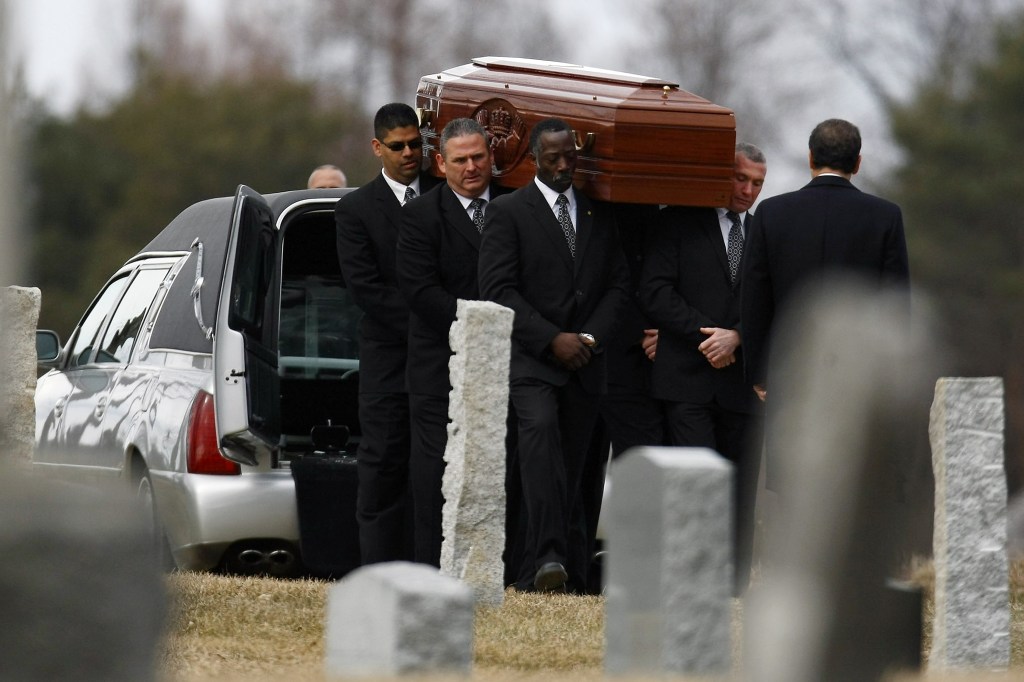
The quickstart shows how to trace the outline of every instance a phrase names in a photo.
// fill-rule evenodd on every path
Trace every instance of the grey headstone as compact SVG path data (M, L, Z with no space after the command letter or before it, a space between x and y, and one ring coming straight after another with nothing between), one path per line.
M612 487L607 510L606 601L606 671L615 674L670 674L711 675L727 673L731 667L731 602L733 579L732 534L732 464L709 449L644 447L631 449L612 465Z
M457 319L450 329L450 341L454 354L449 363L452 388L449 403L448 441L444 457L446 464L442 490L445 499L442 528L441 574L463 580L473 588L479 603L498 606L503 602L504 594L502 553L505 545L506 498L505 493L505 428L509 396L510 342L514 312L492 302L458 300Z
M474 601L472 589L460 581L440 575L435 567L405 562L390 562L360 567L331 587L328 596L325 633L326 668L329 676L390 676L410 674L469 674L473 658L473 633Z
M0 554L5 558L0 564L0 679L30 681L84 680L133 682L156 679L159 646L166 610L165 587L150 546L141 511L130 498L28 478L5 468L0 488Z
M30 464L35 433L35 419L34 396L36 381L36 366L35 336L40 308L41 293L38 288L10 287L0 288L0 348L4 349L4 357L0 365L0 457L20 469L27 471Z
M849 280L817 281L818 289L777 320L768 397L768 474L778 488L779 506L767 557L762 557L762 581L749 595L745 610L746 678L760 682L867 682L880 679L888 667L920 659L920 628L906 625L920 620L919 601L890 585L905 537L907 515L897 512L901 473L910 469L904 460L916 455L918 436L926 429L929 388L928 370L935 356L920 307L909 317L905 297L885 294Z
M1004 395L1002 378L940 378L936 384L930 427L936 486L935 528L934 533L935 604L930 665L935 668L978 668L1005 669L1010 663L1010 620L1007 547L1007 490L1004 466Z

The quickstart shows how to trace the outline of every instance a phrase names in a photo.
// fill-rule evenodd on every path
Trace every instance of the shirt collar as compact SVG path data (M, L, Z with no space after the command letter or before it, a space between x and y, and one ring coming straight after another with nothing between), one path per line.
M540 190L546 201L553 211L557 211L556 205L557 199L560 193L547 186L535 176L534 181L536 185ZM576 206L574 189L571 185L566 191L561 193L565 195L568 200L568 209L573 216Z
M388 185L394 193L400 204L403 204L405 200L406 188L411 186L417 197L421 195L418 175L408 186L398 182L389 177L382 169L381 173Z
M721 221L726 219L726 215L730 209L721 207L716 209L720 221ZM745 222L747 211L745 211L736 213L738 214L742 226Z
M470 204L473 200L473 198L466 197L457 192L453 189L452 191L465 210L469 211ZM484 191L478 198L482 199L486 202L490 202L490 196L489 187L484 190Z

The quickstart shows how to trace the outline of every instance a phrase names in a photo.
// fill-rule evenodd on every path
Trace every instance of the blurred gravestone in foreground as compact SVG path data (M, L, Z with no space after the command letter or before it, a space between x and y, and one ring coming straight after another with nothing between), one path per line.
M5 558L0 567L0 630L3 634L0 659L0 679L30 681L83 680L135 682L155 679L158 647L166 610L165 587L152 553L139 506L129 498L29 478L5 466L0 487L0 551Z
M798 301L776 321L768 404L768 466L777 468L769 474L779 487L779 516L760 587L751 593L745 628L747 678L761 682L864 682L880 679L887 668L917 665L920 658L920 603L910 591L887 588L887 580L894 571L906 528L906 516L898 512L899 480L919 434L927 429L930 388L927 374L934 357L927 329L917 313L910 319L905 296L878 292L849 279L818 281L818 288Z
M612 465L614 481L607 511L608 519L606 605L606 671L611 674L653 675L660 674L723 675L731 670L731 622L733 575L733 464L708 448L642 447L631 449Z
M934 557L935 567L935 609L930 668L971 668L1006 669L1010 661L1010 615L1007 549L1007 486L1004 465L1004 430L1003 383L999 377L980 378L942 378L936 384L930 427L936 484Z
M325 640L325 669L328 677L392 677L402 675L454 675L470 673L473 659L474 594L471 587L453 578L441 575L433 566L396 561L369 565L356 569L330 588L326 607Z

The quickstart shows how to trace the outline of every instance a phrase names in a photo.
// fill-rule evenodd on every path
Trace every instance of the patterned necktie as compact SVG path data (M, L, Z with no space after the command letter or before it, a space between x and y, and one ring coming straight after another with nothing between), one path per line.
M411 200L416 197L416 192L411 186L407 186L405 193L405 197L403 202L403 206Z
M572 257L575 258L575 246L576 238L575 231L570 218L568 207L568 198L563 194L559 194L556 202L558 206L558 220L568 243L569 249Z
M727 211L726 216L732 223L728 236L727 253L731 283L735 284L742 255L743 247L743 235L739 215L732 211Z
M484 207L487 202L479 197L471 201L469 206L473 209L472 220L479 233L482 233L484 225Z

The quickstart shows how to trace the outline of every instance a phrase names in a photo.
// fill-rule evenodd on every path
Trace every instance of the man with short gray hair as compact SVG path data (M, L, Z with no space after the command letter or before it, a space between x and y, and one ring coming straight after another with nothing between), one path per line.
M641 285L641 302L659 332L647 352L652 361L652 396L664 402L668 440L674 446L709 447L735 465L736 593L742 593L748 582L751 557L755 497L760 461L760 407L744 380L740 308L741 270L745 233L750 223L750 209L759 195L766 173L766 159L759 148L743 141L736 145L731 197L727 205L719 208L665 207L646 250Z
M406 378L409 395L411 438L409 469L414 515L415 558L419 562L440 566L443 498L441 488L445 464L443 458L447 441L450 348L449 330L456 317L457 299L478 300L477 265L484 215L493 193L501 193L491 186L492 157L485 130L473 119L457 118L447 124L440 135L438 165L447 181L409 203L403 212L396 253L396 270L399 287L410 307Z

